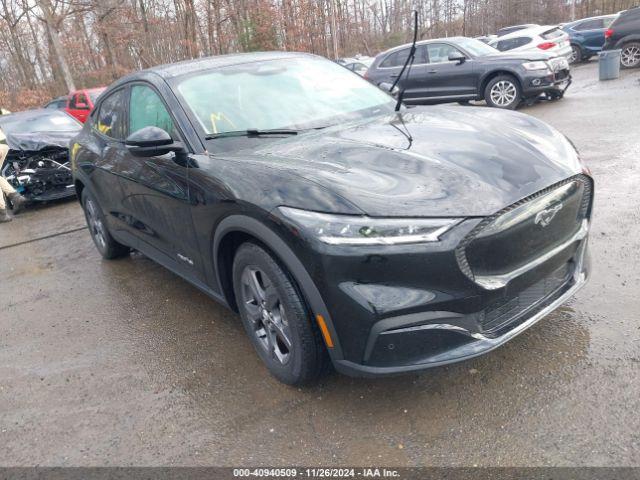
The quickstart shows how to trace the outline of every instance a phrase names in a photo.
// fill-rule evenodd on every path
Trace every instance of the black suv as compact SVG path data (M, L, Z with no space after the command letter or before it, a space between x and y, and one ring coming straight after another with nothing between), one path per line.
M416 57L409 73L400 82L400 87L405 89L404 102L411 105L442 103L455 101L484 100L492 107L515 109L523 99L535 98L545 93L551 99L560 99L571 82L568 60L562 57L555 57L545 52L501 52L478 40L462 37L449 38L423 41L417 44ZM379 54L365 75L368 80L377 85L393 83L399 74L409 53L410 45L403 45Z
M634 68L640 66L640 7L634 7L621 13L605 33L605 44L602 50L612 50L621 49L621 66L624 68Z
M330 359L339 371L359 375L377 375L417 370L466 359L492 350L526 329L575 293L587 280L585 257L592 202L592 183L569 140L543 122L516 112L448 106L396 110L396 100L338 64L307 54L273 52L207 58L138 72L116 82L102 96L80 134L72 142L72 163L76 186L95 245L104 258L122 257L135 248L239 313L247 333L268 369L283 382L296 384L314 380Z

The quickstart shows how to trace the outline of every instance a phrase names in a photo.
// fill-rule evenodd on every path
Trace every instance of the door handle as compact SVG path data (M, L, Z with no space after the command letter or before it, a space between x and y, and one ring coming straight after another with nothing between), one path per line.
M390 78L398 78L399 74L390 74Z
M428 73L431 74L436 74L437 72L437 70L429 70Z

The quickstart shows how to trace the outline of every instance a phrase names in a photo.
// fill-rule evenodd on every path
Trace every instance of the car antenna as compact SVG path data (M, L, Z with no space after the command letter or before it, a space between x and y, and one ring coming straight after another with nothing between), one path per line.
M407 77L409 76L411 68L415 58L417 37L418 31L418 13L417 9L412 11L414 18L414 24L413 41L410 50L409 54L398 76L395 80L390 89L390 92L392 92L398 84L408 66ZM405 90L403 87L398 94L397 103L396 102L395 112L399 111L401 106L404 95Z

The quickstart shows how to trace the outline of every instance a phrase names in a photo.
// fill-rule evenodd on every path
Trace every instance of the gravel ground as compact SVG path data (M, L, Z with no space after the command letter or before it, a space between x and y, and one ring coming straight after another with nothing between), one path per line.
M81 210L75 200L31 209L0 230L0 465L227 465L530 466L640 466L640 267L640 167L640 71L624 72L620 80L599 83L596 62L575 68L575 82L563 100L521 109L552 124L572 138L596 177L596 207L591 238L592 276L589 284L569 303L508 344L481 358L415 375L381 379L353 379L333 373L314 388L298 389L281 385L266 373L245 336L238 318L182 280L138 254L116 262L101 261L84 226Z

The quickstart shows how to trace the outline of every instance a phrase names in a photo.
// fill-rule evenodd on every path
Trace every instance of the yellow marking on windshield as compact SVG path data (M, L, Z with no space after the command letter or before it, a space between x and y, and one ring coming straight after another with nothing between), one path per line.
M224 121L230 124L233 129L237 129L234 123L222 112L212 113L211 112L210 119L212 127L212 133L216 134L219 133L216 122Z

